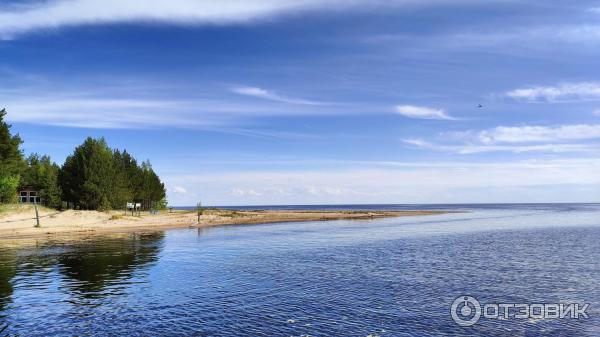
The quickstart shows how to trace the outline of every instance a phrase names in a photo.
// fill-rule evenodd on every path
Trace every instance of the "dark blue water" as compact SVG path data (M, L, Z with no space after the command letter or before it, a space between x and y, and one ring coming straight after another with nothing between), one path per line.
M175 230L149 235L134 234L113 238L101 238L75 244L47 244L28 249L0 249L0 335L40 336L119 335L140 336L173 335L182 336L382 336L599 336L600 329L600 205L464 205L460 207L471 212L423 217L384 219L368 221L337 221ZM471 328L458 327L450 317L450 305L456 297L464 294L475 296L482 302L530 303L583 302L591 304L588 319L543 320L483 320Z

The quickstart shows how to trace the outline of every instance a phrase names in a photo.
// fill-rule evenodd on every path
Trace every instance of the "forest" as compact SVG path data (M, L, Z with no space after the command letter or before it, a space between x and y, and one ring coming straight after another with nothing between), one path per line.
M39 192L40 202L45 206L57 209L69 208L104 211L114 209L123 209L127 202L141 203L144 210L165 208L167 203L165 187L148 160L139 162L125 150L111 149L104 138L96 139L89 137L68 156L61 167L46 155L32 154L25 156L21 148L23 141L18 134L11 134L11 125L4 121L7 113L4 108L0 113L0 203L14 203L18 201L18 191L24 188L30 188Z

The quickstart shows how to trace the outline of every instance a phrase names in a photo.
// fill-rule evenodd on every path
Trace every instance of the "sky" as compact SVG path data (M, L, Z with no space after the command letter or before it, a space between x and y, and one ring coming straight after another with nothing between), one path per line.
M428 0L295 0L233 0L217 2L206 0L2 0L0 4L0 105L6 108L9 121L24 140L23 152L49 154L59 165L87 136L105 137L110 146L127 150L140 160L149 159L165 183L170 205L226 205L559 202L600 202L600 1Z

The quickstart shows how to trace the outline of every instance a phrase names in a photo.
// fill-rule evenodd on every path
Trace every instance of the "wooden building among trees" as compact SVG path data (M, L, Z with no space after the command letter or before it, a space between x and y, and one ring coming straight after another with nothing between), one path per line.
M42 202L40 195L40 191L30 186L26 186L28 187L21 188L18 194L18 199L20 203L22 203L41 204Z

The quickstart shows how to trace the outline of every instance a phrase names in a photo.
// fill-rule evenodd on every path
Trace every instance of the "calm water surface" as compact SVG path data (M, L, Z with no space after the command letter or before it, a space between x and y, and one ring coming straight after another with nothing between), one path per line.
M100 239L73 244L56 243L26 250L0 249L0 336L115 336L119 335L140 336L173 335L190 336L559 336L600 336L600 205L462 205L466 213L413 218L400 218L369 221L337 221L212 228L204 230L174 230L152 235L132 235L117 239ZM450 304L461 294L471 294L483 302L530 303L552 303L570 301L590 303L589 319L571 320L483 320L473 328L459 328L450 318ZM385 206L390 209L410 206Z

